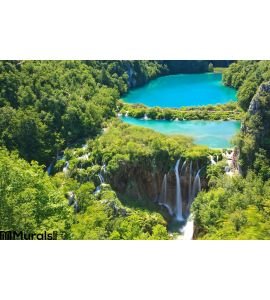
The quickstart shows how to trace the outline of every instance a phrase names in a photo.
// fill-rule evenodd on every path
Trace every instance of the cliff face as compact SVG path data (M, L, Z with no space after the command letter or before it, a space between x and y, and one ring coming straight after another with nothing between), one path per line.
M131 88L137 87L143 85L156 76L174 74L183 73L203 73L208 71L208 67L209 63L213 63L213 67L226 67L230 65L233 61L227 60L160 60L152 63L159 65L159 70L153 78L147 74L147 70L144 69L142 64L137 61L126 61L126 68L128 76L128 87Z
M176 179L174 166L167 172L162 169L154 169L150 170L139 167L138 168L123 166L118 172L109 178L108 178L112 188L121 194L132 199L136 199L142 202L147 202L158 203L164 200L163 182L165 173L167 174L167 189L166 202L171 208L175 208L176 196ZM182 172L182 176L180 176L181 190L183 205L183 211L184 215L187 214L188 199L193 191L194 178L198 171L206 162L194 161L192 170L190 166L188 162ZM205 189L207 186L207 182L203 175L201 177L201 187ZM181 164L179 167L179 176L181 173ZM167 212L164 210L165 218Z
M254 134L257 143L257 147L261 147L265 148L266 144L265 138L269 138L270 130L270 121L269 117L270 113L270 81L261 84L257 92L254 96L249 106L248 112L248 116L247 121L251 121L249 125L247 125L247 130ZM257 117L258 120L255 119ZM255 120L252 122L253 119Z
M264 99L270 96L270 80L269 82L263 83L260 86L257 92L254 96L250 104L248 111L251 115L258 113L262 115L264 115L265 111L270 109L269 105L270 104L265 101L267 99Z
M239 142L245 169L252 168L258 153L265 153L263 154L266 158L270 158L270 81L268 82L262 83L259 87L250 104L246 117L243 122L241 129L240 140Z

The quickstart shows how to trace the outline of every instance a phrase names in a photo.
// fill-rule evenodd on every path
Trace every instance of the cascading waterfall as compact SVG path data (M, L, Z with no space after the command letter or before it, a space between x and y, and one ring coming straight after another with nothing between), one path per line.
M99 173L98 176L101 184L103 184L104 183L104 179L101 173Z
M189 176L189 183L188 192L189 190L188 197L188 203L191 203L192 199L192 192L191 194L192 190L192 160L190 161Z
M101 171L105 172L104 173L104 175L107 171L106 170L106 164L104 163L101 168Z
M65 176L67 176L69 167L69 163L67 160L63 169L63 174L64 172Z
M143 119L146 120L148 120L149 119L147 115L148 114L145 114Z
M50 163L49 167L47 169L47 174L50 175L53 167L53 163L54 162Z
M167 208L169 213L173 217L173 223L176 219L176 221L180 222L179 227L180 236L176 239L184 239L190 240L193 238L194 226L194 220L192 214L190 214L190 209L193 202L198 193L201 191L201 181L200 174L203 168L200 168L198 160L194 161L190 160L185 160L181 166L181 158L177 160L177 161L174 167L175 180L176 184L175 189L175 194L171 193L171 189L169 185L171 181L170 179L171 173L168 173L164 175L162 183L161 190L159 197L159 204ZM209 157L215 162L216 163L213 157Z
M194 222L193 217L194 216L190 215L187 220L186 224L184 226L180 231L182 234L182 238L180 239L185 240L191 240L193 239L194 231Z
M175 166L176 185L176 205L175 210L176 218L178 221L182 221L184 220L182 214L182 198L181 187L179 173L179 167L180 159L178 159Z
M164 195L163 202L166 203L167 199L167 174L165 174L164 177L163 181L164 187Z
M104 164L101 168L100 172L98 173L98 177L100 181L100 185L98 186L97 187L95 191L94 190L94 195L100 194L99 193L101 190L101 186L104 182L105 184L105 181L103 175L101 174L103 170L104 173L106 173L106 165Z
M165 174L163 179L161 192L160 197L160 199L159 204L167 208L168 211L171 216L173 215L173 212L170 206L167 201L167 174Z
M188 160L185 160L181 168L180 174L183 174L183 171L186 165L187 161Z
M194 180L192 192L192 200L189 206L190 209L190 205L192 204L192 202L198 193L199 192L201 191L201 185L200 174L201 168L197 173Z
M215 165L216 163L212 155L210 155L210 161L212 165Z

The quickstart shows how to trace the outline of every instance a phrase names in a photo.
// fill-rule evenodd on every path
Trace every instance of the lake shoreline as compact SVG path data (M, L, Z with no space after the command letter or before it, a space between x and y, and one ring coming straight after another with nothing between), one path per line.
M131 125L136 126L144 127L166 135L178 135L190 137L193 139L195 144L206 146L210 148L217 149L217 148L228 149L233 147L231 140L234 135L240 130L241 123L237 120L224 121L218 120L181 120L175 121L171 120L160 120L142 119L138 119L130 117L120 116L122 121Z

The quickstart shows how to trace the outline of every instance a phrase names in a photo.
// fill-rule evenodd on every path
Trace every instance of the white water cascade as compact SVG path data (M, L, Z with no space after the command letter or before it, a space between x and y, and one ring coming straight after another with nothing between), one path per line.
M177 221L183 221L182 208L182 198L181 187L179 173L179 167L180 159L178 159L175 166L176 185L176 203L175 212Z
M188 217L188 219L186 223L180 231L182 235L179 238L179 239L184 240L191 240L193 239L194 231L194 222L192 214Z
M148 114L145 114L143 119L145 120L149 120L148 116L146 115Z
M69 169L69 163L70 162L66 161L65 166L63 168L63 172L65 175L66 177L68 175Z
M161 195L160 199L159 204L167 208L168 211L171 216L173 215L173 212L167 200L167 174L165 174L163 180L162 184Z
M183 174L183 171L187 163L187 161L185 160L181 168L180 174Z
M47 169L47 174L50 175L53 167L53 163L54 162L50 163L49 167Z
M94 195L96 195L100 193L101 189L101 186L104 182L105 184L105 181L103 175L101 174L103 170L104 173L106 173L106 166L104 163L103 166L102 166L100 171L97 175L100 181L100 185L96 187L95 192L94 190Z
M99 173L98 176L101 184L103 184L104 183L104 179L101 173Z
M201 185L200 174L201 168L197 173L194 180L192 192L192 202L198 193L199 192L201 191Z
M188 199L188 203L191 203L192 199L192 161L190 162L189 175L189 185L188 189L189 193L188 196L189 194Z
M216 163L212 155L210 155L210 161L212 165L215 165Z

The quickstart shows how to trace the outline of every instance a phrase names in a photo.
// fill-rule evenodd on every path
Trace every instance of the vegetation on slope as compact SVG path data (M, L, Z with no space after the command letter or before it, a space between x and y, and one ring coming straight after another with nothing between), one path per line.
M223 74L223 79L225 83L238 89L238 101L245 113L242 122L242 128L235 141L240 150L240 163L243 173L243 177L238 176L231 178L225 175L219 164L212 167L212 171L208 170L209 182L212 182L211 190L200 193L193 204L193 210L197 227L197 237L204 239L270 239L269 201L270 193L270 142L269 144L270 134L269 116L270 108L270 61L240 61L231 65Z
M197 228L197 238L208 239L270 239L270 220L269 216L270 206L270 181L264 181L253 173L249 172L245 178L240 176L230 177L226 175L220 175L215 180L215 184L208 192L204 191L199 194L192 205L192 210L195 216L195 221Z
M115 116L116 102L121 94L127 91L129 84L128 69L133 68L132 79L141 84L159 74L162 68L157 62L141 61L134 62L116 61L4 61L0 63L0 145L5 146L10 150L18 150L21 156L29 161L33 160L48 164L56 154L60 150L80 139L94 137L100 132L105 121Z

